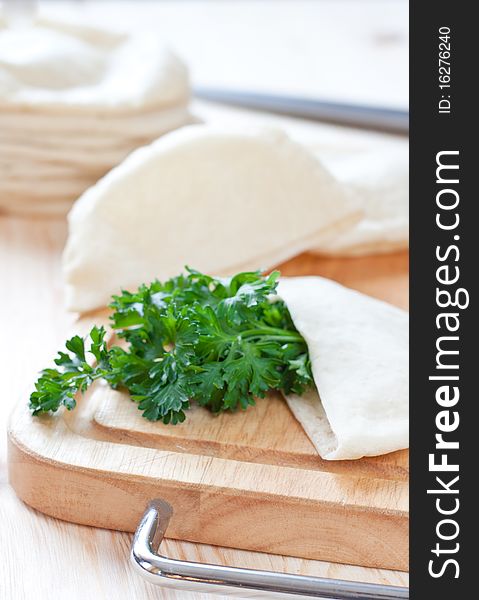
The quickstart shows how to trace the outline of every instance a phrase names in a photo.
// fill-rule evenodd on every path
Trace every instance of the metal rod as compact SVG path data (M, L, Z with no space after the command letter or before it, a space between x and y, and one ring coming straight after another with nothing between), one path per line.
M184 591L218 593L245 598L252 598L269 596L276 599L319 598L341 600L403 600L409 598L409 588L398 587L305 576L184 561L173 559L157 554L157 549L165 534L170 519L173 513L171 506L163 500L156 499L149 504L136 531L132 544L131 555L133 563L143 577L156 584Z
M193 93L196 97L216 102L298 117L369 129L398 133L407 135L409 130L409 112L405 110L398 110L379 107L332 102L288 96L283 96L234 90L229 90L197 86L193 89Z

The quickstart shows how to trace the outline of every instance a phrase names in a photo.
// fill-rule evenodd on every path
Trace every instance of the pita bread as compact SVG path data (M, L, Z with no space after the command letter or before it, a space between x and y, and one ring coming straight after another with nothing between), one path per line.
M139 35L98 29L83 25L37 18L30 27L0 28L0 106L5 109L11 108L55 115L59 111L70 114L108 115L116 111L126 113L153 107L166 107L186 102L189 93L186 67L171 52L162 46L155 34L146 32Z
M358 216L354 201L344 195L334 179L312 155L279 131L256 129L231 130L201 125L193 125L164 136L151 145L136 151L84 194L74 206L69 216L69 235L63 260L67 307L82 312L107 304L112 294L158 278L163 279L176 275L187 265L218 275L228 275L243 269L267 268L317 244L356 220Z
M344 186L355 196L363 210L363 217L355 226L340 234L334 239L326 242L316 249L321 254L347 255L352 256L388 252L408 247L409 229L409 160L407 144L379 144L375 147L354 153L345 151L340 155L325 160L325 164ZM320 158L322 153L317 153Z
M0 19L0 205L4 211L37 214L65 214L80 194L135 149L149 143L163 134L193 121L188 110L190 92L186 67L174 54L164 47L157 35L146 32L135 34L107 29L93 28L89 25L63 19L54 21L39 17L15 27Z
M329 460L352 459L383 454L408 447L408 315L404 311L320 277L281 278L277 291L286 303L296 327L306 340L311 358L314 379L319 393L312 391L302 396L291 395L286 398L288 405L323 458Z
M137 113L119 114L118 112L110 113L108 117L85 114L78 115L64 114L60 111L56 114L46 114L23 110L5 109L0 113L0 130L6 134L13 134L45 136L47 134L67 135L76 137L88 135L121 139L127 137L148 136L152 139L161 133L173 129L177 123L183 124L195 121L187 110L187 101L181 101L177 106L145 111L140 108Z
M321 254L351 256L389 252L407 248L409 236L409 157L408 140L397 136L358 130L288 117L196 101L193 106L194 111L208 123L217 123L227 127L250 123L258 125L280 127L295 141L305 146L321 161L343 186L344 192L352 194L363 210L363 215L356 225L341 232L336 238L325 241L311 250Z

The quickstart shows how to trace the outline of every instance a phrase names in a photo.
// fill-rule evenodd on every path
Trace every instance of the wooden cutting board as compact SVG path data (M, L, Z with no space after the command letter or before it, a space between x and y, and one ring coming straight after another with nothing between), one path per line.
M354 461L322 461L281 397L274 394L247 411L215 417L202 408L192 408L185 423L174 427L146 421L128 397L98 383L81 400L75 412L64 411L53 416L31 417L25 397L12 415L9 430L9 479L19 497L31 506L51 516L78 523L133 532L148 501L157 496L165 499L174 507L174 516L168 529L168 537L244 549L379 568L408 570L408 451ZM307 253L281 266L284 275L320 274L407 309L408 298L408 257L405 252L386 256L351 259L323 259ZM87 330L92 323L104 319L104 315L93 316L78 323L79 330Z

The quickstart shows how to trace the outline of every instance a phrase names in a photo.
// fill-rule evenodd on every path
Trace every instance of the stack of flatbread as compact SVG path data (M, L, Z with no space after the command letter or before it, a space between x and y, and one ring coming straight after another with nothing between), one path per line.
M95 29L74 24L38 20L26 26L8 26L0 21L0 210L45 214L65 214L73 202L82 192L123 159L135 148L148 143L165 133L192 121L187 108L189 89L187 71L178 58L162 46L157 37L151 34L134 35Z

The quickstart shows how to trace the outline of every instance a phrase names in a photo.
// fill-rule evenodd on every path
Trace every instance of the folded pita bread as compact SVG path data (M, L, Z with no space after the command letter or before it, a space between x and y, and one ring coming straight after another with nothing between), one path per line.
M325 164L344 186L354 194L363 209L363 217L355 226L319 247L317 251L322 254L349 255L362 255L394 251L400 249L407 248L409 235L409 156L407 144L389 143L357 151L343 152L339 155L324 159ZM318 158L322 159L322 153L318 152Z
M311 249L319 254L351 256L389 252L407 248L409 236L409 157L408 140L397 136L340 127L289 117L257 112L235 107L217 105L196 101L193 105L193 111L207 122L238 127L245 123L254 123L258 125L280 127L295 141L309 149L336 178L346 192L354 195L363 213L362 218L354 226L343 231L337 236Z
M64 254L63 268L66 285L66 301L70 309L82 312L107 304L111 295L157 278L165 279L175 275L188 264L206 272L227 275L245 269L267 268L315 245L359 218L354 201L344 195L334 179L310 153L278 131L258 129L231 130L202 125L192 125L162 137L151 145L136 151L85 193L74 206L69 216L69 236Z
M302 396L291 395L286 398L289 406L322 457L329 460L352 459L383 454L408 447L408 315L404 311L320 277L281 278L277 291L286 303L296 327L306 340L311 358L314 379L319 393L312 391Z

